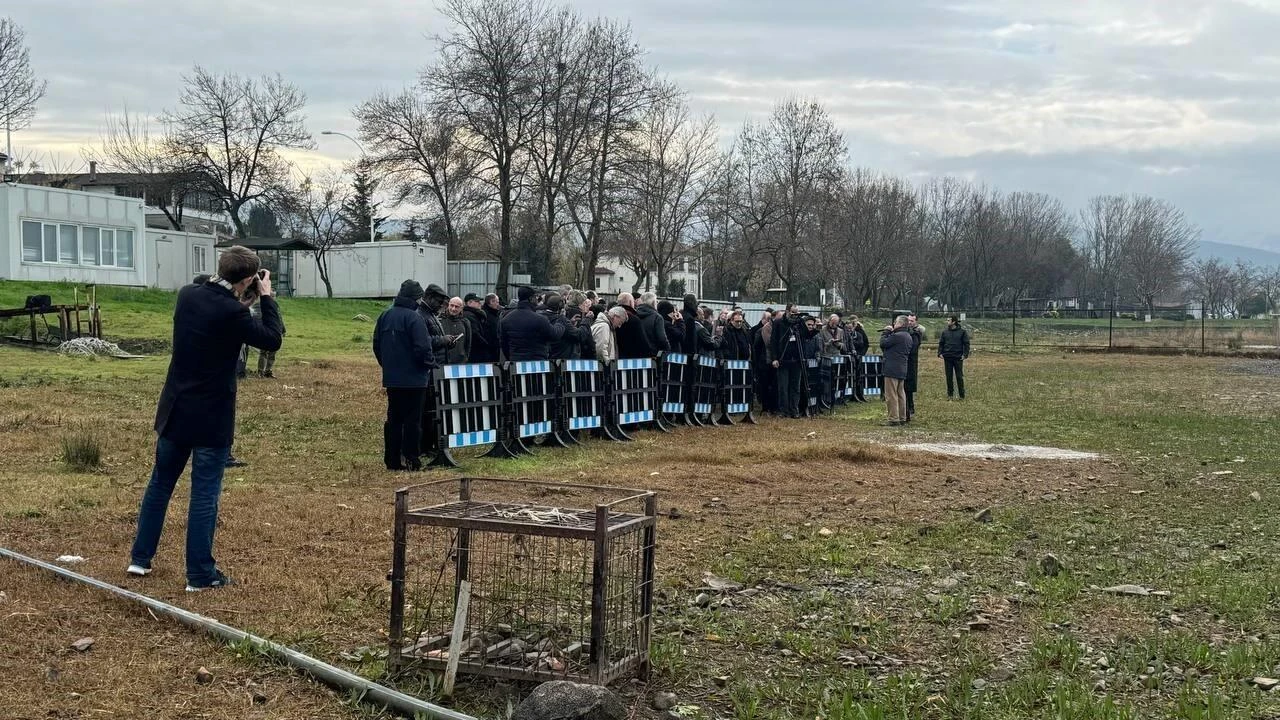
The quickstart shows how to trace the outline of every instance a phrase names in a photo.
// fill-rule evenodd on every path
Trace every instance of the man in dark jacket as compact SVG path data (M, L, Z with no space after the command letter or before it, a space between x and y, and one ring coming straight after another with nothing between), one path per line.
M497 361L498 349L496 329L490 321L489 315L485 312L482 298L474 293L468 293L464 298L464 316L469 324L471 346L469 350L468 362L475 363L492 363Z
M907 422L915 416L915 407L914 396L918 389L919 365L919 351L925 340L925 332L923 327L919 325L915 313L909 313L908 318L908 328L913 340L912 348L909 357L908 374L904 387L907 400Z
M232 581L217 568L212 552L222 480L234 433L237 390L236 366L242 344L273 352L280 348L282 326L268 271L259 272L260 262L255 252L237 245L224 252L218 259L218 274L202 285L188 285L179 292L175 308L171 360L159 402L154 426L158 436L154 468L140 506L128 573L142 577L150 573L174 487L190 459L192 467L186 543L187 591L226 587ZM260 297L261 319L254 319L248 308Z
M684 334L683 332L682 323L678 324L680 316L675 307L671 302L664 300L657 303L657 311L663 322L663 327L667 340L667 351L681 352Z
M500 323L504 311L498 294L490 293L485 297L482 309L488 321L489 337L491 338L494 357L494 363L506 359L501 356Z
M724 331L722 342L718 354L721 359L730 360L751 360L751 342L749 329L746 325L742 310L737 309L732 312L727 326Z
M565 301L560 294L551 294L546 299L541 314L545 316L553 328L560 327L562 334L560 338L550 343L549 348L550 359L555 360L577 359L585 357L589 359L594 356L594 343L591 343L592 355L588 356L582 355L584 344L589 342L590 330L571 322L564 313ZM584 334L588 336L587 340L583 339Z
M946 329L941 333L938 348L938 357L943 358L948 400L952 398L956 389L961 400L965 400L965 389L963 365L970 353L970 337L966 328L962 327L959 317L952 315Z
M441 325L446 337L456 339L447 348L444 354L444 363L437 355L437 363L442 364L465 364L470 362L470 351L472 340L470 323L464 315L464 305L462 299L457 296L449 300L447 306L439 315Z
M797 419L800 415L802 389L801 385L803 367L805 356L804 346L807 339L804 322L800 318L794 305L788 304L783 315L772 323L771 344L772 366L777 372L778 405L779 413Z
M767 413L775 415L778 411L778 392L776 384L776 371L772 365L772 332L775 313L772 308L766 308L761 320L753 329L752 348L756 386L756 393L760 400L763 410Z
M900 315L895 318L894 325L885 329L880 340L880 346L883 354L882 369L885 386L884 391L887 407L889 424L893 426L904 425L908 420L905 385L908 374L909 355L915 342L907 326L908 318L904 315Z
M426 326L416 311L424 289L415 281L406 279L392 305L379 316L373 336L373 351L382 369L382 384L386 391L388 405L384 431L384 462L388 470L420 470L423 411L431 378L431 371L436 365L436 355L432 348Z
M657 310L657 295L651 292L646 292L641 297L639 303L635 308L636 318L644 332L653 355L668 351L671 347L665 328L665 323L662 315Z
M500 341L503 357L509 361L523 361L546 360L550 358L550 343L560 339L566 330L564 325L553 326L546 316L538 314L533 303L534 290L528 286L517 289L517 307L505 315L500 322Z
M621 293L618 297L618 305L625 309L628 319L617 329L616 334L619 358L637 358L654 357L657 352L651 341L649 334L641 321L636 309L634 297L629 293Z
M859 402L867 402L863 393L864 375L863 357L869 348L869 338L858 316L853 315L846 324L846 346L848 354L853 355L851 372L853 376L854 399Z
M697 303L696 296L687 293L683 299L682 321L684 336L682 343L683 352L690 356L697 355L714 355L721 342L721 336L708 330L701 317L702 312Z

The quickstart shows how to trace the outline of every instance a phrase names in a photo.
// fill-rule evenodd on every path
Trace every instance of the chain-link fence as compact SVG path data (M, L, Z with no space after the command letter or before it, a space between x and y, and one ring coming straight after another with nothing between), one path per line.
M997 347L1034 347L1191 350L1205 352L1280 352L1280 316L1244 319L1209 317L1200 307L1150 310L1142 307L1118 307L1085 310L1063 309L1042 311L1020 310L957 310L945 313L921 313L920 322L925 326L929 342L936 342L950 315L960 315L974 346ZM862 315L862 321L874 344L879 330L893 320L890 315L879 312L872 315Z

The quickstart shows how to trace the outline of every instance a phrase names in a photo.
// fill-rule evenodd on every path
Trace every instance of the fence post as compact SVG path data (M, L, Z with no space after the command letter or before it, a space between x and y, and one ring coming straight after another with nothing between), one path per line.
M1201 312L1201 348L1202 356L1206 351L1206 321L1205 304L1202 299Z
M1108 319L1109 321L1108 330L1108 348L1109 350L1113 349L1113 331L1115 312L1114 304L1109 307L1108 313L1109 315Z
M1017 313L1016 302L1012 314L1012 345L1016 348L1016 339L1017 317Z

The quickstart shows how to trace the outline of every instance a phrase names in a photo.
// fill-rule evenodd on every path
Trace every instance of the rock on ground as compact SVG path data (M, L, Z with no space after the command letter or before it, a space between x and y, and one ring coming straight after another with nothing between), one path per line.
M607 688L564 681L552 681L540 685L517 708L511 720L625 720L628 711L619 697Z

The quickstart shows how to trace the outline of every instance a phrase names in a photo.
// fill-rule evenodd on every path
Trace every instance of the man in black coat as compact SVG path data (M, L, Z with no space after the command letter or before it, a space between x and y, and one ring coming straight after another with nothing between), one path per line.
M668 337L666 332L664 319L657 309L657 295L651 292L646 292L641 297L635 309L636 317L640 326L643 330L653 355L665 352L671 349Z
M373 351L382 369L382 384L386 391L388 406L384 430L384 462L388 470L420 470L423 411L431 378L431 370L436 367L436 359L425 324L417 312L418 302L424 293L421 284L406 279L392 305L379 316L373 336Z
M618 305L624 308L628 318L616 331L619 358L643 358L656 356L657 351L651 341L650 335L641 321L636 309L634 297L629 293L621 293L618 297Z
M797 313L794 305L788 304L785 313L773 322L771 333L772 357L772 366L777 372L778 401L779 413L797 419L800 415L802 388L802 376L805 357L804 346L808 338L804 323Z
M690 356L697 355L709 355L714 356L722 341L721 335L708 330L701 317L702 312L697 303L696 296L687 293L683 299L682 321L684 336L682 344L683 352Z
M765 412L771 414L778 413L778 392L776 384L776 371L772 364L772 334L775 311L771 308L766 308L761 320L752 330L752 351L756 384L756 393Z
M212 552L222 480L234 433L237 392L236 366L242 344L269 351L279 350L282 340L282 322L272 292L269 271L259 274L260 260L254 252L238 245L225 251L218 259L218 274L202 285L188 285L179 292L175 308L171 361L157 410L155 429L158 435L155 464L141 503L128 573L142 577L150 573L174 487L190 459L191 463L191 489L187 523L186 556L187 591L227 587L232 581L217 568ZM253 318L248 308L260 297L261 320Z
M493 363L505 359L501 356L500 323L504 310L498 295L490 292L484 299L482 309L488 321L489 336L492 340L492 345L494 356Z
M925 329L919 325L916 314L911 312L908 316L908 330L912 337L913 343L909 357L908 372L904 387L907 401L907 422L915 416L915 407L914 396L918 389L919 363L919 355L920 349L925 340Z
M751 360L751 342L749 330L745 323L742 310L738 309L732 312L727 326L724 330L723 338L719 351L719 358L727 360Z
M417 301L417 311L426 327L435 357L436 366L447 364L448 351L456 342L449 339L440 320L439 314L449 299L447 294L438 284L430 284L425 288L423 296Z
M516 308L505 315L500 322L500 342L503 356L506 360L515 362L524 361L546 360L550 358L550 344L558 340L564 335L566 325L553 326L545 315L538 314L533 303L534 291L531 287L520 287L516 294L518 299Z
M594 357L594 342L591 343L591 356L582 355L584 347L590 340L590 330L569 320L564 311L566 301L560 294L552 294L547 297L540 313L546 317L553 328L560 327L562 336L549 344L550 360L562 360ZM584 341L583 335L588 336Z
M681 352L684 336L682 323L680 316L675 307L671 302L665 300L657 302L657 313L663 319L663 329L667 339L667 351Z
M498 360L498 348L496 332L496 328L490 320L490 316L485 312L482 298L474 293L468 293L464 298L464 316L469 324L471 332L471 344L469 356L469 363L492 363Z
M953 398L956 389L961 400L965 400L965 386L963 364L970 354L970 337L967 329L962 326L958 316L952 315L946 329L941 333L938 348L938 357L943 359L948 399Z

